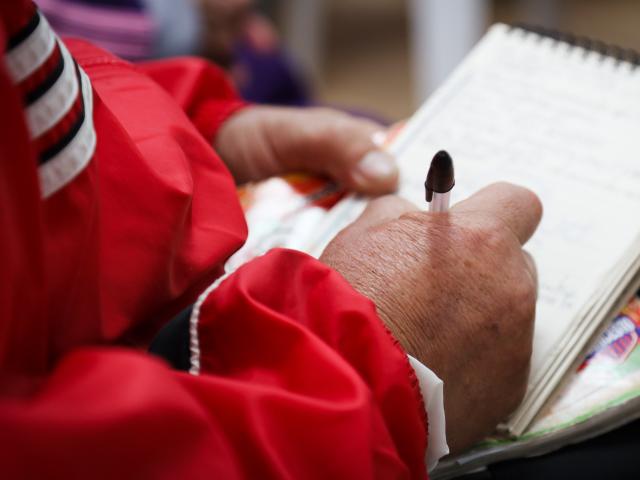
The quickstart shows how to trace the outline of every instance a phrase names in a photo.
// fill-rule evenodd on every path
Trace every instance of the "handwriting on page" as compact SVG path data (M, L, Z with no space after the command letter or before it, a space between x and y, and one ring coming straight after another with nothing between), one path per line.
M638 78L620 74L615 65L604 65L593 59L585 59L582 53L551 44L546 49L533 44L534 39L501 39L457 74L448 91L439 92L431 107L424 110L416 132L399 153L402 175L401 194L420 205L424 203L422 185L428 160L439 149L450 150L457 170L453 201L458 201L492 182L504 180L529 187L539 195L544 205L544 217L539 229L527 246L536 260L539 270L540 285L536 334L546 346L562 336L566 327L602 281L605 274L620 262L637 237L640 230L636 219L640 206L640 93ZM534 369L548 351L534 353Z

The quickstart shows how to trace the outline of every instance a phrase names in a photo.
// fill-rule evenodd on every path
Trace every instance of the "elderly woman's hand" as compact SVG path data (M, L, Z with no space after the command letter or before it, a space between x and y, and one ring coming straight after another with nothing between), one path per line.
M340 273L355 288L374 302L381 318L407 352L421 361L443 380L447 435L447 440L452 453L460 452L490 433L496 425L517 407L526 390L532 347L537 290L537 276L534 262L522 246L534 232L541 218L542 206L535 194L521 187L502 183L489 186L444 213L419 212L415 206L396 197L388 196L372 201L361 217L345 229L327 246L320 260Z
M238 183L260 180L271 176L288 172L303 171L328 176L350 190L374 195L392 192L397 188L398 171L393 158L381 149L375 134L384 136L383 127L371 121L357 118L341 112L323 108L309 108L303 109L255 106L239 111L223 124L214 141L214 146Z

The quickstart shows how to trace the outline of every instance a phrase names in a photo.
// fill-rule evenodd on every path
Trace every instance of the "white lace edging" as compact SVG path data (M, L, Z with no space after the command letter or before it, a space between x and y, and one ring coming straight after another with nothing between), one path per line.
M189 373L193 375L200 375L200 350L198 329L200 310L202 305L211 293L236 270L232 270L225 273L213 282L198 298L193 307L190 318L189 325L190 366Z

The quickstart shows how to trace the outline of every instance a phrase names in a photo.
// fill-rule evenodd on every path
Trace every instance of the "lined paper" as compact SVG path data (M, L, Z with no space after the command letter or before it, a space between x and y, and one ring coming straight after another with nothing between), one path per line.
M544 205L544 217L538 230L526 247L536 259L540 283L529 394L535 395L540 381L557 381L558 375L548 375L550 369L571 360L557 357L571 355L572 335L583 321L600 322L607 319L587 317L589 306L597 302L604 282L620 282L626 266L636 259L640 250L640 107L640 70L602 55L501 25L495 25L445 85L413 117L392 148L400 163L401 177L400 195L419 205L424 205L424 177L430 160L436 151L446 148L453 157L456 171L456 183L451 200L455 203L494 181L507 181L528 187L539 195Z

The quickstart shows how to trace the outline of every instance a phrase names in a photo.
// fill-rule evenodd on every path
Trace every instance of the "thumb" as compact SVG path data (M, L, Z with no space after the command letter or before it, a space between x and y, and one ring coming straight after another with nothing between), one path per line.
M379 125L371 121L344 116L338 124L337 133L330 138L333 143L332 153L326 165L331 175L350 190L369 195L380 195L390 193L397 189L399 173L395 158L382 148L388 133Z
M398 169L394 157L382 150L375 148L371 144L371 149L363 152L355 161L347 162L350 166L346 176L345 182L347 187L357 192L366 194L377 195L394 191L397 187L398 181Z

